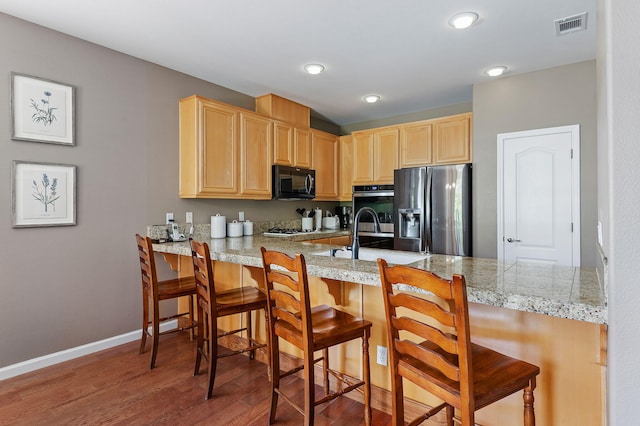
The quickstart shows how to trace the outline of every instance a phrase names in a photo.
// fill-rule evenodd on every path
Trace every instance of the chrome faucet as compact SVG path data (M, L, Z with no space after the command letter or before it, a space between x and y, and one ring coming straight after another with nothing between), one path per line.
M360 218L363 213L368 213L372 216L374 223L374 233L381 233L380 223L376 212L372 208L368 207L361 207L357 212L353 221L353 232L352 243L350 249L352 252L352 259L359 259L359 248L360 248L358 232Z

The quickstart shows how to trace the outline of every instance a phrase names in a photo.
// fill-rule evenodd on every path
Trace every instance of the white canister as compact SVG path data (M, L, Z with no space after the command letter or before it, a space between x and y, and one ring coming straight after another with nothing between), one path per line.
M214 215L216 216L211 216L211 238L226 238L226 217L219 214Z
M303 217L302 220L302 231L308 232L313 230L313 218L307 217Z
M243 233L243 224L237 221L238 220L233 220L233 221L227 224L227 237L242 237Z
M322 210L318 207L315 208L314 220L315 222L314 227L316 230L320 230L322 227Z
M253 235L253 224L250 220L246 220L243 224L243 233L246 237L247 236Z

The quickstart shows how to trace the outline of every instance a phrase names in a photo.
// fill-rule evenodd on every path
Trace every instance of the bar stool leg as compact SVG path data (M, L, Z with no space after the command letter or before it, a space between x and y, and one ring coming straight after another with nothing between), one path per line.
M254 346L253 345L252 322L252 320L251 311L247 311L249 312L246 312L247 317L246 324L247 322L247 327L248 347ZM255 359L255 349L250 351L249 356L251 360Z
M330 390L329 381L329 353L328 348L324 348L326 349L323 349L323 370L324 390L324 394L325 396L329 395Z
M523 395L524 403L524 426L535 426L534 400L533 388L536 386L534 382L524 389Z
M363 355L362 359L363 365L364 397L365 419L365 425L371 425L372 418L371 403L371 395L370 372L369 345L368 341L370 332L369 333L369 329L366 329L362 338L362 347Z

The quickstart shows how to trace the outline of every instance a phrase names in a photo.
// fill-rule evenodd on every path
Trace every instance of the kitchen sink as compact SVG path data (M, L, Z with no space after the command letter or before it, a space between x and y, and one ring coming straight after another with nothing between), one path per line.
M359 248L359 260L375 262L378 258L382 258L391 264L408 264L428 258L430 255L426 254L388 250L381 249L365 248ZM335 250L334 257L341 258L351 258L352 251L341 249ZM322 251L314 252L311 254L322 256L332 256L332 250L324 250Z

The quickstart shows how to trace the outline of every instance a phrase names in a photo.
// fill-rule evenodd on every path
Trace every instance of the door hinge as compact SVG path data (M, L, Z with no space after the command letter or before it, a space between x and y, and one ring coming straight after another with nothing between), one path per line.
M570 158L573 159L574 157L574 150L572 149L570 149Z
M574 232L573 227L574 229L573 223L571 223L571 232L573 233Z

